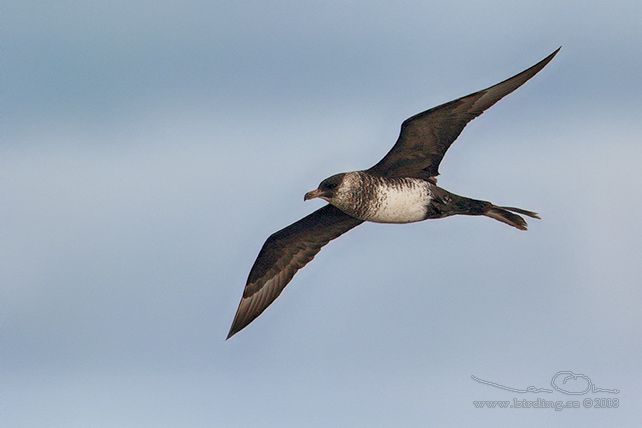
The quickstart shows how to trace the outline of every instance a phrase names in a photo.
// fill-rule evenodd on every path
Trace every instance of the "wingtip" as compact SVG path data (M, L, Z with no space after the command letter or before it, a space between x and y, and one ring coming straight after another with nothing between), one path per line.
M559 47L545 58L545 59L541 61L546 63L546 64L552 60L559 52L561 50L562 46L559 46Z
M227 341L229 339L240 331L245 327L245 325L241 326L238 325L235 319L225 340Z
M534 68L540 65L542 66L542 68L548 64L558 53L561 50L562 46L559 46L559 47L545 58L535 65Z
M260 313L255 316L255 317L248 321L246 319L240 318L238 312L232 324L228 334L225 340L229 340L230 338L238 333L248 326ZM239 311L241 310L239 305Z

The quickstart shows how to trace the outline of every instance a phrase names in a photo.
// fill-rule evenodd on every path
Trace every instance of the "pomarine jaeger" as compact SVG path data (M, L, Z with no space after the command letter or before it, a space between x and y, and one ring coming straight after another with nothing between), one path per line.
M456 195L437 186L438 167L447 150L468 123L505 96L515 90L545 67L558 53L559 49L528 69L498 84L420 113L404 121L397 142L381 161L367 170L340 173L323 180L317 189L305 194L304 200L320 198L330 203L311 214L271 235L263 245L249 274L242 298L227 338L232 336L244 328L256 318L276 299L298 270L302 268L330 241L366 221L380 223L408 223L456 215L483 215L497 220L521 230L527 230L527 223L519 214L534 218L540 218L534 212L512 207L497 206L489 202Z

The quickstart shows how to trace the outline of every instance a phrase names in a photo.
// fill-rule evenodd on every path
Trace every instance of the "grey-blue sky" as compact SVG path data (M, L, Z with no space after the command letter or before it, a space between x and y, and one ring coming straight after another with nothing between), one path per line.
M3 382L2 419L7 426L279 426L502 425L632 424L639 417L640 381L632 375L638 367L640 314L638 201L640 144L640 6L635 2L493 2L343 2L115 2L99 5L76 2L16 2L3 7L2 139L0 143ZM417 112L497 82L538 61L561 44L562 52L543 72L470 125L444 159L440 184L454 192L539 211L544 217L523 234L486 219L458 218L402 226L364 225L325 248L263 316L231 341L223 342L251 264L266 236L320 206L301 197L331 173L370 166L391 148L403 119ZM543 386L560 369L588 374L599 386L620 389L621 408L554 411L476 410L471 401L514 398L471 381L470 374L513 386Z

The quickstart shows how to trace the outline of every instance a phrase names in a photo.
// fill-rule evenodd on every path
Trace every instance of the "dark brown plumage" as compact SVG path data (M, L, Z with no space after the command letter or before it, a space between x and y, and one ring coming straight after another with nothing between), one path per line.
M468 123L505 96L512 92L536 74L549 63L561 48L558 48L555 52L528 69L502 82L483 90L433 108L411 117L403 122L399 138L394 146L381 161L367 171L375 175L390 177L411 177L422 178L427 180L438 175L438 167L446 152Z
M239 307L227 339L245 327L263 312L279 295L297 271L307 264L328 242L360 224L365 220L385 222L408 222L459 214L488 216L525 231L527 223L517 213L537 218L535 213L517 208L495 206L489 202L475 200L453 194L435 185L439 165L445 153L469 122L502 98L519 87L545 67L557 53L558 49L539 63L499 84L420 113L404 121L397 142L381 161L368 170L337 175L324 180L317 190L307 193L305 199L320 197L331 203L270 236L263 246L250 272ZM382 192L394 187L397 209L411 208L402 221L394 221L397 211L384 213L393 220L382 220L353 217L331 204L345 207L345 197L340 194L350 186L353 204L366 204ZM417 203L425 204L425 213L419 218L412 217L417 209ZM348 212L355 213L368 212L369 206L362 206ZM380 182L381 189L368 184ZM398 178L407 178L402 183L406 188L399 184ZM356 179L364 188L355 187ZM405 197L406 192L413 195Z
M307 264L328 242L364 222L348 215L332 205L328 204L300 220L270 236L264 244L250 272L240 305L229 333L228 338L246 326L259 315L275 300L297 271Z

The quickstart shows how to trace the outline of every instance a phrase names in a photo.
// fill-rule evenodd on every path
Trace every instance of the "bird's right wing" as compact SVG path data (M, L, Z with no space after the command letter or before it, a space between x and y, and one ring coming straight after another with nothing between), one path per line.
M249 324L256 318L277 298L296 272L310 262L325 244L364 222L344 213L336 207L329 204L270 236L264 244L250 272L239 307L228 335L228 339Z

